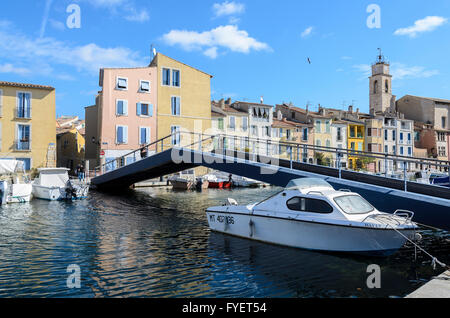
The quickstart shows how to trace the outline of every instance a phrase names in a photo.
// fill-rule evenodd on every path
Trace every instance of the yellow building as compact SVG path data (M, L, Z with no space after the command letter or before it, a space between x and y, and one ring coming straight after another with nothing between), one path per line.
M211 80L212 76L206 73L157 52L150 66L157 67L158 72L157 109L157 138L159 139L171 135L177 131L182 131L201 133L211 129ZM174 137L168 144L179 144L181 141ZM183 144L190 144L190 142L182 140Z
M48 86L18 83L4 82L0 82L0 158L12 158L23 161L26 170L42 167L56 167L56 134L55 119L56 115L55 106L55 88Z
M85 139L85 125L84 121L78 120L78 117L72 117L74 120L70 118L59 118L57 121L57 163L58 167L65 167L70 169L73 173L75 170L79 164L85 165L85 148L86 144Z
M364 123L358 123L354 122L356 123L349 124L347 129L348 133L347 140L348 140L348 144L347 148L351 150L361 151L365 151L365 128ZM354 170L363 168L361 159L361 156L357 156L350 153L348 160L349 164L349 168Z

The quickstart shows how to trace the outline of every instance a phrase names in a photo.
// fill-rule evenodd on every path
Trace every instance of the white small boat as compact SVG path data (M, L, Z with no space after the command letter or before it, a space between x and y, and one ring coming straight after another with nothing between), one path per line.
M68 173L69 169L65 168L42 168L38 170L40 176L33 181L33 196L37 198L51 201L64 200L74 200L87 198L89 189L89 185L81 183L79 184L70 180Z
M414 213L407 211L397 211L394 215L380 212L357 193L346 191L337 191L323 179L309 178L291 180L285 190L259 203L246 206L238 206L234 199L229 199L226 205L208 208L206 212L210 230L259 241L292 247L312 250L381 255L388 255L393 253L403 246L408 238L414 239L417 225L411 221Z
M194 188L195 186L195 182L192 180L186 178L182 178L178 176L174 176L170 178L169 177L169 181L173 188L173 189L178 190L190 190Z
M32 185L27 174L25 173L22 161L11 159L2 159L0 162L0 175L2 179L0 182L0 204L15 203L25 203L31 201L32 191Z

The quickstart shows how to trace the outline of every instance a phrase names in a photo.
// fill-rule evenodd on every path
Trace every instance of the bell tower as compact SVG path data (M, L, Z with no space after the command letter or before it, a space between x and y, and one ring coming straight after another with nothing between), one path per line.
M392 89L392 75L389 74L390 69L390 65L382 54L381 49L377 49L379 50L379 54L376 61L372 66L372 75L370 78L370 112L381 112L383 113L391 110L393 100Z

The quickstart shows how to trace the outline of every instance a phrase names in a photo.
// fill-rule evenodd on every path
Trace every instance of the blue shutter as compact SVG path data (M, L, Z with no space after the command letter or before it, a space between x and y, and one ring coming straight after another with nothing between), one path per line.
M17 144L17 148L18 150L22 150L23 131L22 128L24 126L20 125L18 127L18 134L17 139L18 137Z
M129 127L125 126L123 128L123 143L127 144L128 142L128 128Z
M124 108L123 101L119 100L118 102L117 100L117 114L119 115L123 115L124 113Z
M118 128L117 126L117 142L118 144L123 143L123 127L119 126Z
M31 105L30 94L28 93L26 94L25 95L25 118L31 118Z
M23 93L19 93L18 96L19 101L18 99L17 117L19 118L23 118L24 116L24 95Z
M146 129L144 128L140 128L140 144L146 144Z
M151 104L149 104L149 116L153 117L153 105Z
M176 97L175 100L176 98L176 114L179 115L181 114L180 107L180 97Z
M137 116L141 116L141 103L137 103L137 108L136 106L137 112Z

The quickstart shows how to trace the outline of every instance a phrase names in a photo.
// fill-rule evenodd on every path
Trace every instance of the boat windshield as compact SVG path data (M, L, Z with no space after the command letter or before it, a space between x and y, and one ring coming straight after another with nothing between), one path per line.
M329 183L322 179L318 178L300 178L298 179L294 179L290 181L286 187L287 190L297 189L300 190L316 187L326 187L332 189L334 188L329 184Z
M344 195L346 196L342 196L334 198L334 200L343 211L348 214L365 214L374 211L374 207L368 202L363 198L357 195Z

